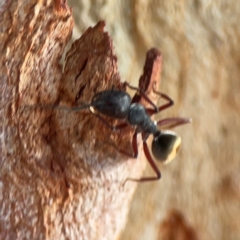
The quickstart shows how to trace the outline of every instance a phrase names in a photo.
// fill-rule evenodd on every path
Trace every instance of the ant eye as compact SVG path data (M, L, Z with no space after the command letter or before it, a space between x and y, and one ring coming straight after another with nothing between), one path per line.
M153 141L152 144L152 152L155 158L160 161L164 162L165 164L169 163L172 159L174 159L176 155L179 150L181 143L181 138L173 132L169 131L163 131L165 132L160 132L159 134L155 136Z

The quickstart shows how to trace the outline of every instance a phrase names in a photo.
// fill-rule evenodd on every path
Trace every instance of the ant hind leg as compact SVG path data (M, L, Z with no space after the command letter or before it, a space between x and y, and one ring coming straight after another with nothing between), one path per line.
M111 144L117 151L131 158L136 158L138 157L138 153L137 138L137 134L139 133L135 132L132 139L132 146L133 152L132 154L123 149L119 149L115 144Z
M184 124L191 123L191 119L187 118L168 118L160 120L157 122L157 126L162 127L164 126L164 128L170 129Z
M139 179L129 178L126 179L124 183L124 186L127 181L143 182L156 181L160 179L161 177L161 173L157 166L152 158L151 153L150 155L149 149L147 145L146 140L144 140L143 143L143 149L146 157L149 163L156 174L156 176L152 177L143 177Z

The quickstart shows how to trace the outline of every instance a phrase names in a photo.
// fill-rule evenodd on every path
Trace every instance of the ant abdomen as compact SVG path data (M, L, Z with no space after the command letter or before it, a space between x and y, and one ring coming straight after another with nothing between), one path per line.
M157 160L165 163L165 164L170 162L170 161L174 159L179 150L181 143L181 139L175 132L169 131L158 131L158 132L154 134L154 138L152 142L152 152L154 156L156 159Z

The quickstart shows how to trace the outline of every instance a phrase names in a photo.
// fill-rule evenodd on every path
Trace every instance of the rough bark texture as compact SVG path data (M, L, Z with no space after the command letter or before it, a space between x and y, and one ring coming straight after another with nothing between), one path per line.
M117 69L117 60L113 52L112 41L107 33L103 32L104 22L100 22L93 28L89 28L80 39L74 42L66 54L63 68L60 64L64 49L70 37L73 26L71 11L63 1L22 3L9 1L1 6L1 78L1 134L0 203L1 207L0 216L0 239L115 239L123 228L125 223L130 201L137 184L130 181L123 185L127 177L139 178L146 164L140 148L139 155L142 160L129 159L115 150L111 144L116 144L119 148L130 149L133 131L130 127L120 132L113 132L87 110L76 112L54 109L48 105L74 106L84 103L90 103L94 93L113 87L124 90ZM140 79L140 84L150 98L157 102L156 96L152 92L153 83L159 86L162 58L160 52L152 48L148 53L143 74ZM113 125L118 121L107 118L108 122ZM39 105L48 106L44 108Z
M92 25L100 19L105 19L107 27L113 37L118 59L121 76L136 85L138 77L142 69L142 63L146 50L153 46L160 48L163 55L163 72L160 90L170 95L175 101L175 107L164 112L160 117L167 116L193 117L193 126L187 126L177 129L182 138L182 146L179 156L170 164L161 168L162 176L161 182L140 184L134 199L125 232L121 239L134 240L157 239L159 226L170 210L176 209L182 213L187 220L197 232L200 239L227 240L233 240L240 239L240 188L239 181L240 164L239 139L240 125L240 100L239 96L240 88L240 30L239 26L240 18L240 1L231 0L203 0L191 1L187 0L177 1L173 0L167 1L146 0L126 1L78 1L74 6L72 0L70 4L73 8L74 16L77 26L76 30L83 31L87 26Z

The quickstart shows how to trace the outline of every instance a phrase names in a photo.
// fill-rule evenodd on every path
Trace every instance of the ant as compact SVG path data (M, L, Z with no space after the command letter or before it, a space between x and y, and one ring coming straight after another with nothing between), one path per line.
M54 108L72 111L79 111L87 108L106 125L114 131L123 129L129 125L129 124L135 127L135 133L133 134L132 143L133 154L129 154L126 150L118 149L114 144L114 147L121 153L133 158L138 158L137 134L141 133L142 137L144 153L149 163L156 174L154 177L143 177L139 179L129 178L125 181L129 180L138 182L142 182L158 180L161 178L161 174L150 153L147 143L148 137L152 134L154 138L153 139L151 148L154 157L158 160L166 163L171 161L176 155L179 149L181 143L181 139L175 132L169 131L162 131L157 128L166 125L171 128L191 122L191 119L185 118L167 118L155 122L151 120L151 116L172 106L174 103L172 99L164 93L158 92L153 88L153 92L168 102L158 107L149 99L142 89L132 86L125 81L124 85L137 92L154 108L145 108L142 104L133 101L128 93L124 91L114 89L102 91L94 95L90 104L70 108L61 106L55 106ZM112 127L104 118L91 109L92 108L98 112L109 117L119 119L124 119L125 122Z

